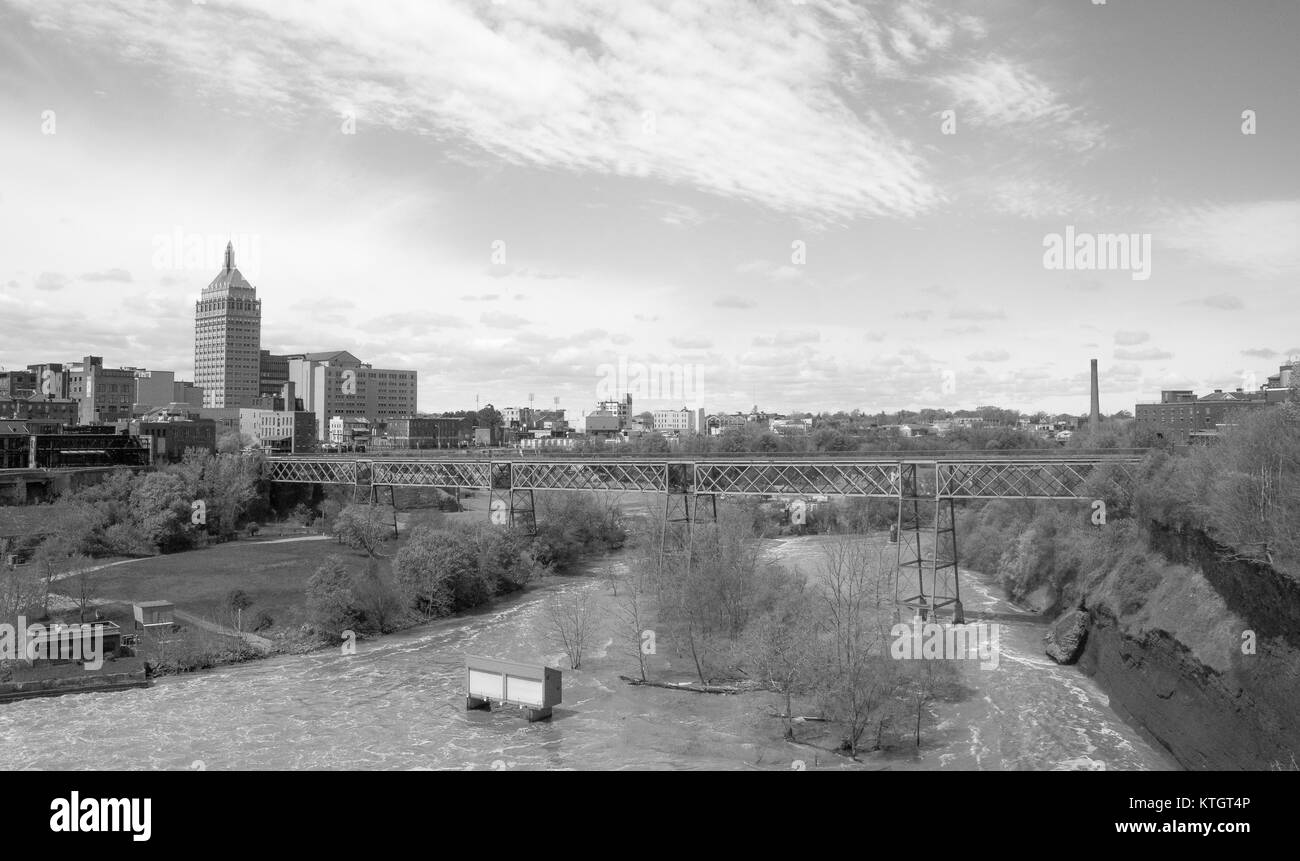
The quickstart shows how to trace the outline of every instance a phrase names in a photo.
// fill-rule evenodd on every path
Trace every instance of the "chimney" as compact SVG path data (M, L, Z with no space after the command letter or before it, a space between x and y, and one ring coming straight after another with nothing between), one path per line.
M1099 395L1097 359L1091 359L1091 409L1089 421L1089 428L1090 434L1094 435L1098 433L1100 420L1099 405Z

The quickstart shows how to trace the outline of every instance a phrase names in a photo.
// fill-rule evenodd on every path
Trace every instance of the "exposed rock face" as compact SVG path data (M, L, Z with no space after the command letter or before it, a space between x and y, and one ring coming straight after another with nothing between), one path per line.
M1053 624L1044 638L1046 654L1059 664L1073 664L1081 652L1087 636L1089 619L1088 611L1075 609L1064 612Z
M1272 566L1233 557L1232 552L1198 531L1181 532L1153 524L1153 548L1192 569L1183 574L1207 584L1254 635L1254 649L1246 648L1241 629L1227 631L1218 650L1199 655L1176 636L1143 618L1122 620L1100 601L1089 601L1092 625L1078 666L1104 689L1112 707L1148 732L1186 768L1220 770L1292 770L1300 753L1300 613L1300 582Z

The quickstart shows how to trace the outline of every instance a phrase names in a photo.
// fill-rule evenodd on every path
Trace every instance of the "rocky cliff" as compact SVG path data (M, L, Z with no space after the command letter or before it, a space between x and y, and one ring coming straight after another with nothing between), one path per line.
M1169 559L1140 605L1124 597L1126 571L1109 571L1086 585L1090 624L1079 666L1095 678L1111 698L1112 706L1148 731L1186 767L1196 769L1294 769L1300 759L1300 582L1262 562L1241 559L1200 532L1181 532L1153 524L1150 531L1151 547Z

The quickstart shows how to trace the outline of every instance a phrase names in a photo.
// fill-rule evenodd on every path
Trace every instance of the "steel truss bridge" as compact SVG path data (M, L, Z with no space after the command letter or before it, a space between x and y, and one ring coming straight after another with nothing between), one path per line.
M661 562L684 565L689 574L696 525L716 523L718 497L757 496L874 498L895 500L897 507L898 571L913 570L916 593L899 599L923 617L946 607L952 610L954 623L964 622L959 586L955 515L955 500L983 499L1068 500L1118 498L1144 456L1142 450L1099 450L1074 453L1021 451L1006 454L985 452L944 452L767 458L757 455L658 458L651 456L560 456L475 459L463 456L380 457L324 455L270 456L264 460L262 479L277 483L344 485L376 503L381 488L415 488L489 490L491 522L536 534L535 491L641 492L664 495L664 522L661 540Z

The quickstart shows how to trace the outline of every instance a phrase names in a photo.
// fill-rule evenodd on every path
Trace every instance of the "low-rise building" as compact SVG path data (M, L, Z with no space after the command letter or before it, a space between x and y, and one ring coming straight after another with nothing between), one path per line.
M285 453L307 452L316 450L316 415L308 411L241 408L239 412L240 422L239 429L241 434L248 437L250 445L270 452Z
M699 433L706 425L705 413L703 409L688 409L684 407L676 410L664 409L651 411L652 421L652 429L661 433Z
M183 460L186 450L195 449L213 454L216 449L217 430L215 420L209 419L191 418L174 413L152 411L147 418L134 420L129 423L129 434L147 440L152 450L152 463L177 462Z
M68 395L79 402L79 420L82 424L111 423L131 417L131 410L135 395L135 369L110 368L104 367L102 356L85 356L81 362L72 363L68 370L69 390Z
M0 417L24 420L54 422L65 425L76 425L79 420L80 405L76 400L42 395L34 392L23 398L8 398L0 397Z

